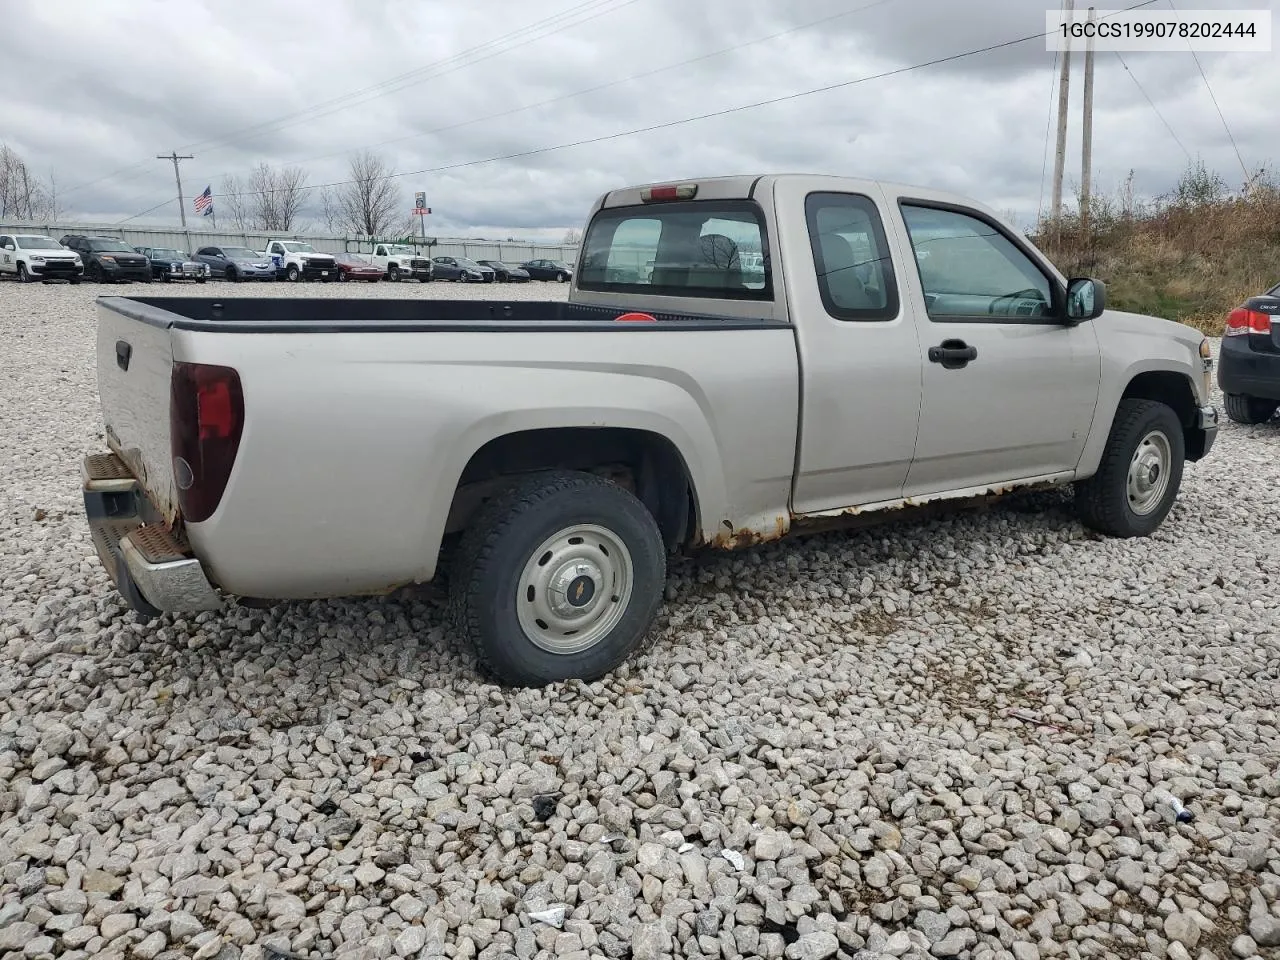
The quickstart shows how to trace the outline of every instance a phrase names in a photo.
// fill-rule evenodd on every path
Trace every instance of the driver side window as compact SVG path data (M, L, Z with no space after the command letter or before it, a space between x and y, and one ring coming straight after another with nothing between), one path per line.
M1053 295L1050 280L1033 261L996 227L981 218L956 211L903 203L901 209L913 247L928 314L935 321L984 319L1002 321L1050 317L1053 313Z

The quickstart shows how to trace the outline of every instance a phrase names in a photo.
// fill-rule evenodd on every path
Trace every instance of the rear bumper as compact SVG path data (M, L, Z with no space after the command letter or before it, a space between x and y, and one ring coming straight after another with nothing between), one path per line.
M1223 337L1218 364L1218 385L1224 393L1240 395L1269 400L1280 400L1280 353L1272 353L1253 349L1250 343L1254 335Z
M184 542L169 531L124 463L112 453L86 457L82 463L83 496L86 515L97 554L122 597L140 615L150 618L165 612L220 610L223 599L210 582L199 559L193 556Z

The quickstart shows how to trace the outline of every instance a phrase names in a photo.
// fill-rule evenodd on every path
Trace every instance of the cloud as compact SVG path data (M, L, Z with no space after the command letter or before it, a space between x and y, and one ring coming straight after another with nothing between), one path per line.
M173 149L196 155L181 166L187 199L228 173L243 175L258 162L305 166L310 185L342 180L349 153L375 143L399 171L454 167L401 179L406 212L416 188L428 192L431 233L559 231L578 225L596 195L627 183L729 173L796 170L888 178L958 190L1030 222L1043 202L1047 123L1054 96L1053 57L1039 40L861 83L848 82L1042 31L1044 7L1021 0L807 0L579 0L546 10L487 2L433 5L347 0L270 0L250 5L136 0L129 4L78 4L73 18L57 5L27 4L7 9L0 60L31 94L0 100L0 132L42 177L55 176L67 214L110 221L163 205L141 221L177 221L172 165L154 157ZM1153 195L1171 187L1188 160L1133 80L1137 78L1188 151L1236 183L1241 167L1190 54L1125 54L1130 74L1113 53L1097 55L1093 168L1099 189L1112 189L1133 169L1138 192ZM1247 167L1268 160L1271 105L1280 99L1280 77L1264 54L1200 55ZM835 84L837 89L632 136L625 132ZM1080 59L1073 75L1069 179L1079 180ZM489 163L476 161L597 138L603 141ZM1196 0L1197 8L1231 8L1232 0Z

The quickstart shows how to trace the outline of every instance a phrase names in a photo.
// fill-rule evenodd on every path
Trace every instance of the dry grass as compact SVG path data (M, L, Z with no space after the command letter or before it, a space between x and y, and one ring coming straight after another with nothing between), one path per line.
M1109 306L1179 321L1210 335L1221 335L1226 314L1244 300L1280 283L1280 191L1263 170L1239 196L1228 196L1220 179L1201 168L1189 170L1174 193L1143 207L1108 197L1094 198L1087 229L1078 215L1063 217L1057 225L1047 221L1038 226L1036 242L1066 274L1095 276L1107 283Z

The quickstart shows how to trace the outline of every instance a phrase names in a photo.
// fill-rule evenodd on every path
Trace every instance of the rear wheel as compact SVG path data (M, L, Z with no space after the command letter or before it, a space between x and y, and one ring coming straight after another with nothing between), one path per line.
M1232 421L1242 424L1251 425L1266 422L1273 417L1280 405L1277 401L1237 394L1226 394L1224 398L1224 404L1227 415Z
M665 580L665 555L661 535L651 514L631 492L590 473L552 471L526 476L483 506L463 535L450 585L452 611L460 630L474 646L482 667L506 685L535 686L571 678L593 680L613 670L643 645L662 598Z
M1182 425L1173 409L1160 402L1132 398L1121 400L1097 472L1091 477L1076 484L1076 505L1082 520L1089 527L1115 537L1147 536L1158 528L1171 508L1180 487L1185 457Z

